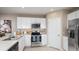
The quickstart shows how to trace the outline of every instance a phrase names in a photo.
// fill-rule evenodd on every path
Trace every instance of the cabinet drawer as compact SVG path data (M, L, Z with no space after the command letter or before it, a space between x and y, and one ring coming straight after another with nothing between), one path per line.
M47 43L47 36L46 35L42 35L42 45L46 45Z

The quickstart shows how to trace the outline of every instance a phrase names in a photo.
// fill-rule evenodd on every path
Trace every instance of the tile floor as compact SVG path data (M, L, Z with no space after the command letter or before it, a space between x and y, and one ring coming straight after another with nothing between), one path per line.
M43 46L45 47L26 47L25 46L24 51L61 51L55 48L47 47Z

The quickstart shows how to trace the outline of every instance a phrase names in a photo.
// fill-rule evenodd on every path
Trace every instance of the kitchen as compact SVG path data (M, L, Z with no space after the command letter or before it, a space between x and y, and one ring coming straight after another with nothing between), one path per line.
M17 30L15 34L15 32L11 33L6 33L5 36L4 36L0 38L3 42L4 41L11 40L9 41L14 40L19 40L19 45L22 47L19 47L19 50L23 50L24 47L27 46L25 47L30 47L31 45L31 35L32 31L38 31L43 35L41 35L43 40L40 42L40 45L46 45L47 43L46 36L47 38L46 33L46 22L45 18L37 18L23 17L17 17ZM32 30L31 26L34 27ZM36 44L38 47L39 45L38 43L38 45ZM40 27L42 28L37 28ZM39 27L38 25L39 23ZM40 25L41 23L41 27ZM36 20L37 20L37 21L36 22ZM40 21L41 21L41 22L40 23ZM20 27L20 25L21 25L21 26ZM11 34L11 35L10 36L10 34ZM21 40L21 41L20 42L20 40ZM41 44L41 42L42 42L42 43ZM33 44L32 43L32 45L33 45Z
M73 9L75 8L68 8L64 7L66 8L62 7L63 8L59 7L55 7L57 8L53 7L47 8L45 7L41 8L43 7L38 8L37 6L37 8L33 7L27 8L29 7L23 7L25 8L19 7L0 7L0 25L3 26L3 25L5 22L6 21L10 24L7 26L2 27L2 29L1 31L0 29L0 50L3 51L32 51L32 49L35 51L68 51L68 41L67 30L68 26L67 21L67 17L68 11ZM6 27L9 29L5 30L2 30L7 28Z

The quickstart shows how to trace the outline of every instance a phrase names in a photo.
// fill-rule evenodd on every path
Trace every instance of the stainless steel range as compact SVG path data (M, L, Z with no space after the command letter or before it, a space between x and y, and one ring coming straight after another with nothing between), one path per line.
M36 32L32 32L31 37L31 46L41 46L41 38L42 40L40 32L34 31Z

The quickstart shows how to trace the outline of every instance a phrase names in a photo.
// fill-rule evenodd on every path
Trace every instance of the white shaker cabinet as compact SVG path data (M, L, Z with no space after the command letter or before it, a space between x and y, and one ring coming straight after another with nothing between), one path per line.
M31 28L31 25L37 23L39 23L41 28L41 29L46 28L46 19L44 18L37 18L25 17L17 17L17 27L18 29L22 29Z
M31 18L26 17L22 17L22 27L26 29L27 28L31 28Z
M26 26L27 22L25 17L22 17L22 23L21 21L22 25L22 29L28 27Z
M31 28L31 25L37 23L39 23L41 28L42 29L46 28L46 19L44 18L37 18L25 17L17 17L17 28L20 29L26 29Z
M41 29L45 29L46 27L46 19L44 18L40 18L41 24Z
M79 17L79 10L73 12L69 14L68 13L67 19L70 20L78 19Z
M64 36L63 37L63 49L67 51L68 51L68 37Z
M17 28L20 29L22 28L22 17L17 17Z
M41 24L40 20L41 22L40 18L31 18L31 24L33 24L37 23Z
M25 35L25 45L26 47L30 47L31 45L31 35Z
M31 18L25 17L17 17L17 27L18 29L22 29L31 28Z
M20 38L19 39L19 43L18 48L19 46L19 51L23 51L23 50L25 46L25 37L24 36Z
M75 17L74 13L69 13L71 14L68 14L67 18L68 20L72 20L76 18Z
M42 35L42 43L43 47L45 45L47 45L47 35Z

